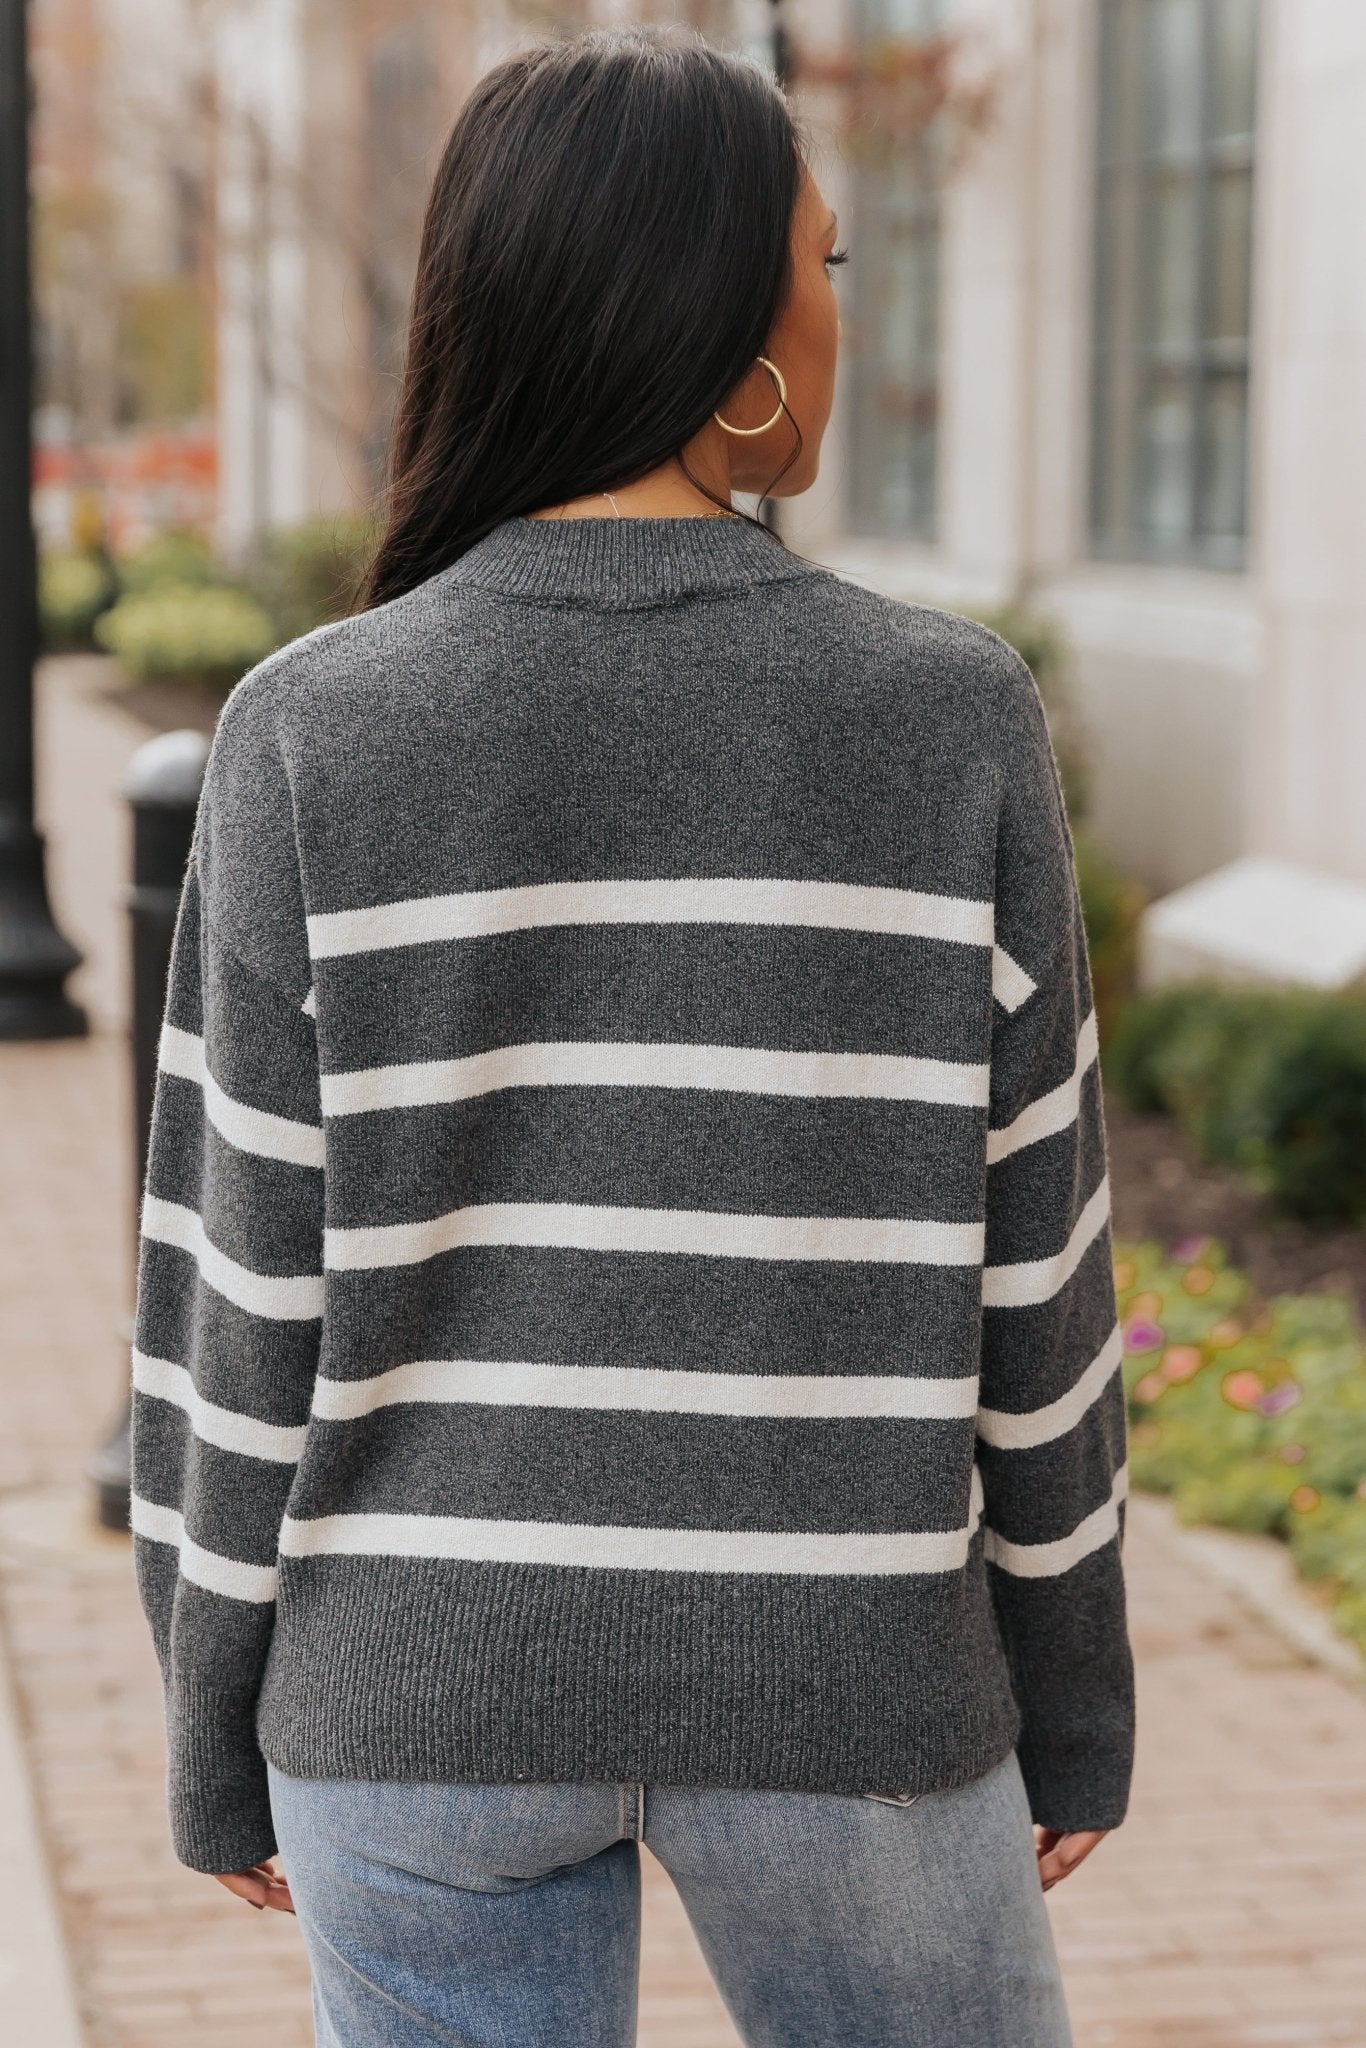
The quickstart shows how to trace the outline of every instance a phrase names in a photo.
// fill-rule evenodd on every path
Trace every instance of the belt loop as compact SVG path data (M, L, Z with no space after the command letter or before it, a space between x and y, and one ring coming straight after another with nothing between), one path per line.
M645 1811L646 1785L642 1782L637 1786L638 1798L637 1827L639 1840L643 1841L645 1833Z

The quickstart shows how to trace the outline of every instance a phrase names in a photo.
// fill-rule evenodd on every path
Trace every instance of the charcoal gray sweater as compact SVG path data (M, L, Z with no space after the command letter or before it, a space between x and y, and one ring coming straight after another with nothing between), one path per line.
M165 1673L174 1843L183 1861L210 1872L245 1867L273 1850L264 1759L299 1776L430 1780L604 1780L911 1793L961 1784L1018 1746L1036 1820L1059 1829L1113 1826L1126 1807L1133 1708L1121 1569L1125 1436L1094 1013L1067 816L1040 699L1019 657L975 623L862 591L739 520L510 520L409 595L293 642L232 692L214 741L177 925L141 1225L134 1381L134 1522L139 1583Z

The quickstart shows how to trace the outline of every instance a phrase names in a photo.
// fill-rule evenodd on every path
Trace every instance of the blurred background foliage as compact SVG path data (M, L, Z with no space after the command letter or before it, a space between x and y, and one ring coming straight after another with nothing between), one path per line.
M98 546L46 555L42 561L40 596L44 641L50 650L103 650L115 655L128 678L212 686L224 694L252 666L277 647L347 613L355 598L378 533L374 519L358 515L315 518L293 527L268 530L241 571L227 569L200 534L168 529L134 552L117 559Z
M1203 1238L1165 1248L1153 1242L1117 1245L1116 1276L1125 1343L1125 1377L1130 1413L1130 1469L1137 1485L1171 1496L1179 1518L1287 1540L1303 1576L1319 1584L1338 1628L1366 1650L1366 1342L1350 1301L1335 1293L1281 1296L1263 1303L1217 1241Z
M1240 987L1197 980L1143 993L1124 1006L1106 1056L1106 1081L1136 1111L1162 1111L1174 1117L1206 1159L1238 1169L1284 1213L1310 1222L1366 1224L1366 994Z

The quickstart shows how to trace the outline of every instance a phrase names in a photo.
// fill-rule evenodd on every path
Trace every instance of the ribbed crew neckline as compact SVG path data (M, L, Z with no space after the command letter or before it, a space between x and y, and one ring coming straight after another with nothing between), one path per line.
M497 525L442 574L449 580L493 590L520 600L620 608L666 603L693 593L717 593L819 573L818 566L791 552L763 529L744 519L706 516L595 517L553 520L517 515Z

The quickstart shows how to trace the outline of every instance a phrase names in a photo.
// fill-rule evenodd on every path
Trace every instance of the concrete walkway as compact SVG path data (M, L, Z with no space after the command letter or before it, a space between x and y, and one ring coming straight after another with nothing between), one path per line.
M159 1685L122 1542L90 1532L83 1469L121 1398L127 1359L118 1334L131 1289L130 1123L124 1047L111 1027L84 1042L0 1049L0 1625L16 1685L21 1736L90 2048L309 2048L307 1974L292 1923L254 1913L174 1863L164 1836ZM1248 1613L1151 1503L1135 1502L1129 1550L1141 1709L1140 1767L1131 1819L1078 1876L1050 1894L1080 2048L1258 2048L1366 2040L1366 1698ZM122 821L112 794L142 730L88 696L91 672L65 663L49 671L44 694L45 757L64 767L46 802L64 925L90 952L83 993L109 1028L122 1005ZM0 2033L25 2048L63 2048L76 2039L65 2001L63 1961L24 1830L25 1787L0 1723L0 1955L52 2012ZM736 2048L671 1886L648 1858L640 2048Z
M74 1984L31 1792L28 1768L7 1662L0 1648L0 2007L13 2040L45 2044L43 2048L81 2048L84 2037L78 2014Z

